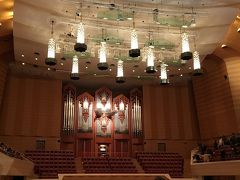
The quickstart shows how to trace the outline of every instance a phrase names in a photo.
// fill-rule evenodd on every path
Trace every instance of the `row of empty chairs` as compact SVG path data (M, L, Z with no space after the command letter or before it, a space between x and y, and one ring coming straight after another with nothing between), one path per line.
M57 178L59 173L76 173L76 168L75 164L74 153L71 151L38 151L30 150L32 151L27 151L26 150L25 155L35 163L35 171L39 176L39 178Z
M84 157L82 160L83 167L85 171L85 173L137 173L137 170L131 158L123 157L125 158L113 157Z
M177 153L159 152L137 152L136 155L136 157L139 163L142 167L146 174L147 173L165 173L170 174L171 177L182 177L183 175L183 163L184 161L182 156Z

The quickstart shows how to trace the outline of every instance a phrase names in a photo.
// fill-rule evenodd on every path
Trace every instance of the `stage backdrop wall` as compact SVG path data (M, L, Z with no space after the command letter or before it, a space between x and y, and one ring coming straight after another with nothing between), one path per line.
M35 149L36 143L36 139L46 139L46 149L59 149L59 144L57 141L60 136L61 110L62 92L62 84L60 80L55 80L37 79L25 77L18 77L14 75L10 75L7 80L4 99L3 100L3 106L1 110L0 117L0 141L3 141L15 147L19 150L31 149Z
M206 57L202 64L202 66L205 71L204 76L193 78L193 84L196 104L199 122L201 136L202 140L208 140L217 137L224 135L230 135L238 130L238 125L235 114L231 91L229 83L228 74L225 63L223 60L213 55ZM234 89L233 93L236 99L237 94L236 89ZM231 77L233 77L233 81L237 80L232 73L231 72ZM232 72L237 70L235 68ZM231 64L228 65L231 66Z

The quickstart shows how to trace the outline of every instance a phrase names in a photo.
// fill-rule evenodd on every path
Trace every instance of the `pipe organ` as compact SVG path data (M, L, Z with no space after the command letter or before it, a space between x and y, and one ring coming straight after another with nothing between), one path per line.
M77 156L99 156L104 153L99 152L100 147L104 146L108 150L107 154L111 156L130 156L135 150L142 150L143 146L143 132L142 109L142 94L140 90L136 89L132 90L129 95L129 98L122 94L112 97L112 91L106 87L100 88L95 91L94 96L91 93L85 92L77 96L77 89L70 85L66 85L63 89L63 116L61 134L61 149L66 150L73 150Z

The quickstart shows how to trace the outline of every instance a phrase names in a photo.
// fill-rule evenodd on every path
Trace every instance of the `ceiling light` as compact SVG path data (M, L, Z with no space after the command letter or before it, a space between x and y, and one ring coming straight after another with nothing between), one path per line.
M191 69L191 67L188 68Z
M133 11L133 29L131 33L131 49L129 51L129 56L132 57L136 57L140 56L140 49L138 47L138 38L137 33L135 29L134 13Z
M88 69L88 66L86 66L85 69Z
M236 18L240 20L240 15L237 15Z
M22 65L25 65L24 61L23 63L22 61Z
M51 38L49 39L48 46L48 52L46 60L45 58L45 64L47 65L51 65L49 66L53 65L56 65L55 53L55 49L56 45L55 40L53 38L53 27L54 21L51 21L52 28L51 33Z
M187 33L185 32L183 33L182 34L182 48L181 59L184 60L188 60L192 58L192 52L190 52L189 42Z
M132 71L133 72L135 72L134 68Z
M160 83L164 85L169 84L169 79L167 78L167 74L166 67L167 65L163 63L161 65L160 77L161 77Z
M228 46L226 44L222 44L221 47L222 48L226 48Z
M153 47L151 46L148 47L147 56L147 63L146 72L149 73L155 73L156 71L156 69L154 65L154 60Z
M240 32L240 28L239 29L238 27L237 32Z
M193 75L195 76L199 76L203 74L202 69L201 71L201 66L200 62L199 53L196 51L194 51L193 56L193 70L194 68Z
M188 28L188 26L186 25L182 25L182 28Z
M38 59L36 56L35 58L36 62Z
M0 21L0 26L2 26L2 23Z
M132 20L132 17L128 17L127 20Z
M52 70L50 69L52 68L47 68L48 71Z
M184 74L180 74L181 78L183 75Z
M110 71L112 71L111 67L109 70Z
M98 74L93 74L95 76Z
M23 57L24 57L24 54L20 55Z
M178 71L182 70L180 69L179 67Z
M74 55L72 61L72 72L71 70L70 78L73 80L78 80L79 78L79 64L77 55Z
M74 46L74 50L80 52L85 52L87 49L87 45L85 43L85 33L84 28L82 22L78 24L77 35L77 42Z
M138 79L140 79L140 76L137 76Z
M107 56L106 47L106 42L101 42L99 52L99 63L97 65L98 69L102 70L106 70L108 69L108 65L106 61L107 59L106 54Z
M123 69L123 61L122 60L118 60L117 68L117 72L116 81L118 83L124 83L125 81Z
M102 19L106 20L109 18L105 17Z
M59 64L62 66L65 64L61 63Z

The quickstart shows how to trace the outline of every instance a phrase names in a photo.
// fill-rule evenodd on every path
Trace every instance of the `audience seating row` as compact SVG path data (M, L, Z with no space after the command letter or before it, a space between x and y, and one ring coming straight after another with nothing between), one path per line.
M131 158L125 158L127 157L122 158L110 157L84 157L82 160L83 167L85 171L85 173L137 173L137 170Z
M139 163L142 167L146 174L147 173L165 173L170 174L170 176L175 178L179 177L183 177L183 157L180 155L176 153L172 153L154 152L138 152L137 154L136 152L136 157Z
M35 163L35 171L39 176L39 178L57 178L58 173L76 173L75 161L74 157L74 153L70 151L26 151L25 155Z

